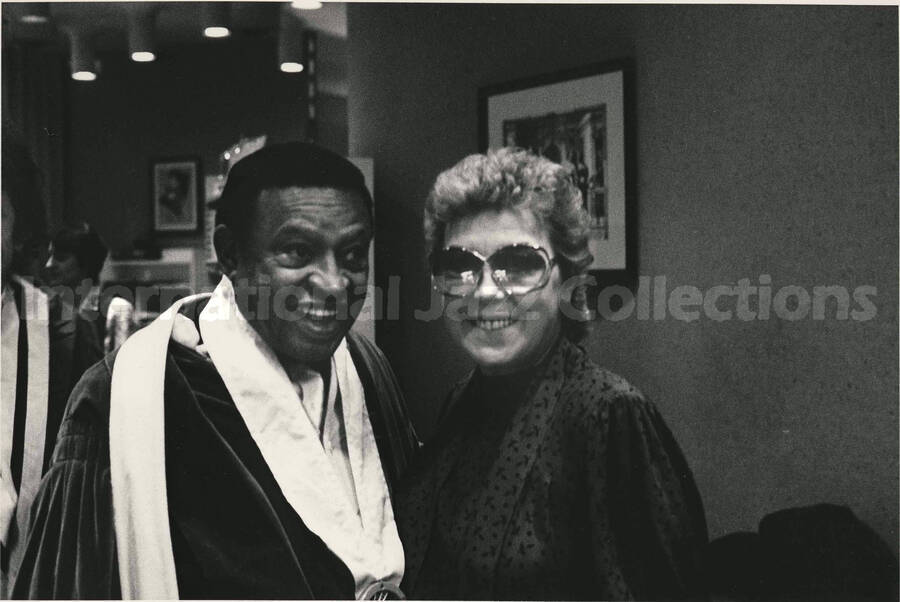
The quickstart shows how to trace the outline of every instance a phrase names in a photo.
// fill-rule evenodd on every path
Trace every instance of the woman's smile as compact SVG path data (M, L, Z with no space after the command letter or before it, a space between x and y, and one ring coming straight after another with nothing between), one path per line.
M470 319L469 322L477 327L487 331L494 331L504 329L515 323L516 321L509 317L501 318L486 318L480 317L478 318Z

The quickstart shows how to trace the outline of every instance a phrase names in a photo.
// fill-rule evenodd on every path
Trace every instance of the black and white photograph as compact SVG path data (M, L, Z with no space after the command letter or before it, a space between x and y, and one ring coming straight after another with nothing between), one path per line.
M503 120L503 145L525 148L534 153L566 166L571 170L573 179L582 195L582 202L590 218L591 228L601 240L609 239L605 194L604 175L607 162L605 132L605 104L560 114L554 113L531 117Z
M191 232L197 230L199 226L198 216L199 164L197 160L160 160L152 164L153 185L152 189L154 228L157 232Z
M628 269L629 233L626 217L629 211L634 212L634 192L628 190L626 170L635 168L626 158L626 144L631 144L626 117L626 75L629 67L624 64L585 65L566 72L537 75L528 79L491 85L480 90L480 101L482 146L522 148L566 167L581 194L582 202L590 221L590 249L594 258L590 270L622 270Z
M744 602L900 602L900 11L895 3L848 4L236 1L0 2L2 213L0 404L0 600L548 600Z

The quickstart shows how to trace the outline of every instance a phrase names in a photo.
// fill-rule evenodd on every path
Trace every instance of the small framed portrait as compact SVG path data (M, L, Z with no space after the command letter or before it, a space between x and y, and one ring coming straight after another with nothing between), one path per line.
M151 163L151 193L154 233L183 233L198 232L200 225L200 163L198 158L176 158L174 159L156 160Z
M482 150L507 146L523 148L568 167L572 178L579 190L591 224L589 247L594 258L590 270L624 272L634 269L636 244L633 222L635 214L632 130L634 126L630 93L630 65L626 60L614 63L601 64L484 87L479 90L480 143Z

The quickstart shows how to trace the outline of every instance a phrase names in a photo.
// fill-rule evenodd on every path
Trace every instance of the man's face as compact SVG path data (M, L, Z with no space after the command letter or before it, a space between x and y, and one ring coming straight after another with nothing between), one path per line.
M237 263L234 275L236 292L240 299L243 288L247 298L248 320L283 362L317 363L329 358L352 325L364 301L368 272L368 249L372 234L370 217L362 197L358 193L328 188L290 188L263 190L258 199L250 232L237 252Z
M73 288L77 287L87 276L82 270L77 258L73 253L58 249L57 250L51 242L50 249L50 256L45 264L41 274L44 284L51 286L65 286Z

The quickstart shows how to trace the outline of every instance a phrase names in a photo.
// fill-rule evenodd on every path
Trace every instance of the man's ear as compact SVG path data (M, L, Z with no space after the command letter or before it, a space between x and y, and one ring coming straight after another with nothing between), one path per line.
M238 250L234 232L226 224L221 224L215 227L213 239L215 249L218 261L222 268L223 273L233 280L238 264Z

